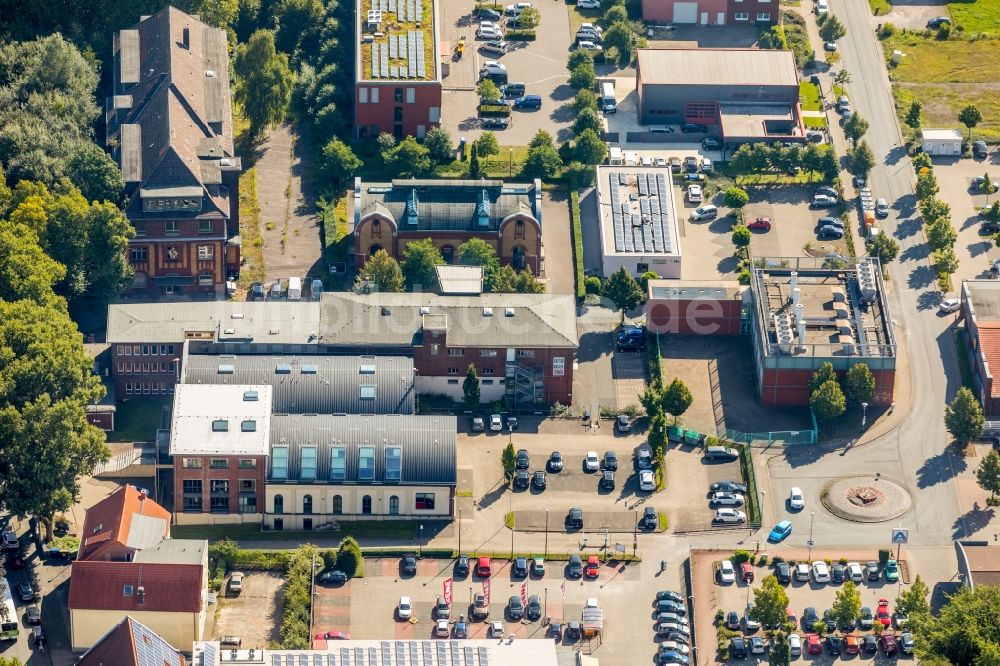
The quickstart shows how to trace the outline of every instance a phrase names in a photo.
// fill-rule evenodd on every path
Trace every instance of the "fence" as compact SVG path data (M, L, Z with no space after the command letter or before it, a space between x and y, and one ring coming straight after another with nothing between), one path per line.
M768 446L779 442L785 445L804 444L815 444L817 440L817 429L812 429L793 431L745 432L727 428L720 432L720 437L740 443L751 445L758 442L766 442Z
M761 499L757 485L751 447L747 445L737 447L740 455L740 465L747 488L746 498L747 516L748 521L751 526L759 527L762 521L761 508Z

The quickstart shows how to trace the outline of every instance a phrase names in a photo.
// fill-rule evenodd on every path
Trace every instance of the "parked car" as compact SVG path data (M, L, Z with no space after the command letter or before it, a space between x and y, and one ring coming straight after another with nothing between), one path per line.
M488 557L479 557L477 561L476 574L482 577L489 577L492 572L491 559Z
M823 614L823 623L825 624L827 632L830 633L834 632L836 629L837 623L832 609L826 609Z
M795 580L799 582L808 582L810 578L810 569L808 563L800 562L795 565L794 574Z
M503 18L503 14L499 11L481 6L478 10L478 15L480 19L484 19L493 22L499 21Z
M613 490L615 487L615 472L610 470L606 470L602 472L600 483L600 487L607 490Z
M534 487L540 490L544 490L547 487L546 472L541 470L537 470L533 474L531 482Z
M812 563L812 576L815 583L830 583L830 572L829 567L824 560L817 560Z
M681 133L708 133L708 128L705 124L690 123L685 123L681 125Z
M248 300L265 300L265 292L263 284L259 282L252 283L248 292Z
M828 52L836 52L838 49L836 42L832 41L824 42L824 50Z
M722 446L710 446L705 449L704 457L711 460L730 461L735 460L739 457L739 453L735 448Z
M656 488L654 475L652 471L647 469L639 471L639 490L646 492L652 492Z
M862 582L864 577L862 568L860 564L856 562L850 562L846 565L847 573L846 571L847 578L855 582Z
M949 18L944 16L938 16L932 18L927 21L927 27L930 29L935 30L941 27L946 24L950 24L951 22Z
M773 527L768 536L768 541L775 543L779 543L785 539L792 532L792 525L790 521L786 520L782 520Z
M493 431L497 431L497 432L502 430L502 419L500 414L492 414L490 417L490 430Z
M481 126L483 129L496 130L503 130L507 129L511 126L512 122L509 117L491 117L482 119Z
M530 595L527 604L525 611L526 618L530 621L535 621L541 618L542 608L538 595Z
M495 620L490 623L488 630L488 636L491 638L504 638L504 626L502 622L498 620Z
M789 508L796 511L804 509L805 503L803 492L800 487L791 487L789 494Z
M950 298L948 299L944 299L939 305L939 311L944 314L955 312L960 308L961 302L958 298Z
M897 560L891 559L886 562L886 566L884 571L886 580L891 583L898 582L900 575L899 566Z
M744 484L731 481L722 481L711 484L710 489L711 492L734 492L746 495L747 488Z
M317 578L317 582L337 585L341 585L347 583L348 577L345 572L337 570L327 571L320 574Z
M597 52L603 51L603 46L589 39L579 39L577 43L577 48L588 51Z
M787 562L780 562L775 565L774 574L780 584L787 584L791 582L791 569Z
M687 608L684 603L669 599L664 598L656 601L656 609L658 613L666 612L675 613L682 616L687 616Z
M669 590L665 590L656 592L654 603L663 599L668 599L680 603L685 602L685 597L681 594L675 591Z
M810 654L822 654L822 648L819 635L815 633L807 633L806 636L807 652Z
M600 464L600 460L596 451L587 451L583 465L585 472L593 472L598 471Z
M492 24L488 25L483 25L481 24L476 33L477 39L494 40L502 40L504 36L503 33L499 27Z
M718 571L720 582L725 584L730 583L735 583L736 577L735 569L732 562L729 560L721 560Z
M400 598L397 607L397 617L401 620L409 620L412 616L412 603L410 597L404 596Z
M726 613L726 617L725 621L727 629L737 631L740 627L740 622L739 613L736 611L730 611Z
M645 444L639 446L636 452L636 466L638 470L651 470L653 461L652 458L652 450Z
M985 141L973 141L972 147L973 155L978 158L984 158L988 156L988 147Z
M575 554L571 554L567 566L567 576L570 578L580 578L583 574L583 564L579 555Z
M837 198L822 194L818 194L813 196L811 203L812 207L820 208L825 207L831 207L837 205L838 201Z
M702 190L700 186L696 184L692 184L688 186L687 191L688 200L693 203L698 203L702 202L703 198Z
M719 150L724 146L720 140L713 137L708 137L703 139L701 145L703 150Z
M245 575L242 571L236 571L231 574L228 586L229 592L234 595L239 595L243 589L243 582Z
M600 9L601 5L600 0L577 0L576 6L581 9Z
M710 504L717 506L744 506L744 496L729 492L715 492L710 499Z
M754 574L753 565L749 562L744 562L740 564L740 577L742 581L750 583L754 581Z
M837 227L829 225L820 228L817 235L819 239L839 239L843 237L844 231L842 227Z
M880 578L880 574L877 562L873 561L867 561L865 565L866 576L869 581L878 581Z
M547 462L547 466L550 471L557 472L561 471L563 468L563 457L559 451L552 451Z
M515 621L520 621L524 614L524 607L519 595L513 595L509 597L506 612L510 620Z
M772 226L771 220L766 217L758 217L747 224L747 228L751 230L764 231L770 231Z
M469 575L470 571L470 560L468 555L459 555L454 566L454 575L461 577L465 577Z
M987 177L981 176L975 176L970 183L970 190L977 193L982 191L986 183L990 182L990 189L994 192L1000 189L1000 182L993 180L988 181Z
M507 42L501 39L489 40L479 46L479 50L480 52L496 56L501 56L507 53L509 49L509 46Z
M24 602L30 602L36 600L36 594L30 583L24 582L17 584L17 593L20 600Z
M808 143L816 144L823 143L825 139L824 133L815 130L811 130L806 132L806 139Z
M37 605L32 604L25 609L25 620L27 624L34 625L39 625L41 622L40 610Z
M844 582L844 579L847 569L843 564L835 563L830 568L830 579L837 585Z
M730 639L729 652L732 659L745 659L747 655L747 647L745 639L741 637L735 637Z
M697 207L690 215L690 219L694 221L703 221L716 219L718 215L718 210L716 206L712 205L706 205Z
M590 578L596 578L599 576L600 568L600 561L597 555L590 555L588 558L585 568L585 575Z
M531 568L531 574L536 577L543 577L545 573L545 569L544 558L540 557L536 557L532 559Z
M881 218L886 218L889 214L889 206L885 198L877 198L875 204L875 213L876 217Z
M802 638L796 633L790 633L788 636L788 641L790 656L794 658L801 656L802 652Z
M884 598L880 598L878 601L878 605L876 611L876 618L884 627L888 627L891 623L891 615L889 609L889 604L888 600Z
M752 636L749 640L751 651L751 653L757 655L763 655L766 651L766 645L763 639L758 635L756 636Z
M531 95L526 95L515 100L513 104L513 108L518 109L542 109L542 99L540 95L530 94Z
M479 619L485 619L489 613L489 605L486 601L485 596L481 593L474 594L474 601L472 613L474 618Z
M565 521L566 527L574 529L582 529L584 524L583 519L583 513L582 509L576 508L571 508L568 513Z
M840 218L829 216L823 216L817 222L817 227L821 228L827 226L836 227L842 231L844 228L844 221Z
M820 619L815 607L806 607L803 613L802 624L803 629L807 631L812 631L815 625Z
M900 636L898 642L899 648L903 653L908 655L913 654L914 644L914 635L909 632L903 632Z
M563 627L561 623L557 622L550 622L547 633L547 637L552 638L558 643L562 641L563 635Z
M516 470L513 482L515 488L522 489L528 488L530 484L530 476L528 470Z
M843 639L840 637L832 634L827 636L827 646L829 654L834 655L840 655L843 650Z
M851 655L855 655L860 653L861 645L861 640L859 636L855 634L848 634L843 637L843 653Z
M616 453L613 451L606 451L602 461L602 467L606 470L616 471L618 468L618 461Z
M616 417L615 424L615 430L623 433L630 432L632 428L632 422L628 415L620 414Z
M514 559L512 567L512 576L519 578L525 578L528 574L528 562L526 557L518 557Z
M415 575L417 571L417 561L416 554L410 553L406 553L401 557L400 564L400 570L403 575Z
M897 653L897 644L895 636L890 632L883 632L880 636L879 640L883 653L887 656L895 656Z
M719 524L742 524L746 522L746 514L742 511L729 508L719 508L716 512L712 522Z

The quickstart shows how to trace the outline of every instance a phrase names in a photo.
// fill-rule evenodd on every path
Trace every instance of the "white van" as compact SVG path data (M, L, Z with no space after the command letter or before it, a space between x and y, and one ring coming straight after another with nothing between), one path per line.
M301 300L302 292L302 280L298 277L290 277L288 281L287 294L287 299L293 301Z
M614 82L605 82L601 84L601 101L600 99L601 110L606 114L615 113L617 109Z

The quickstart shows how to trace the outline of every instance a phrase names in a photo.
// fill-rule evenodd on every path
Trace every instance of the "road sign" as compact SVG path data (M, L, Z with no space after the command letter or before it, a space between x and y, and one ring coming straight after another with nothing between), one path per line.
M448 578L443 581L443 594L446 604L450 606L452 604L453 586L453 578Z
M892 530L891 542L894 544L904 544L908 543L908 529L897 528Z

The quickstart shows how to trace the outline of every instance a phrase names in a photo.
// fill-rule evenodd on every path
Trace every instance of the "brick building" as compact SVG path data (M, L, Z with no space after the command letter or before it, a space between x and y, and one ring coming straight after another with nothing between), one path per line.
M401 259L407 243L430 238L441 252L446 263L451 264L457 259L457 247L472 238L482 238L494 248L500 261L518 270L528 267L537 276L544 272L544 258L541 223L541 183L505 183L499 180L394 180L389 183L366 183L356 177L352 203L354 224L355 268L360 269L366 261L380 249L385 249L391 256Z
M427 131L440 125L443 86L437 29L439 13L437 0L356 0L356 14L357 19L354 118L356 137L375 139L380 133L388 133L399 139L405 136L425 137Z
M737 282L678 280L650 280L647 287L646 326L650 332L671 335L740 335L743 328L742 324L749 317L750 301L749 289Z
M964 334L966 338L965 348L972 370L976 392L983 406L987 418L994 421L1000 419L1000 382L995 381L994 374L1000 366L1000 282L993 280L969 280L962 283L962 297L961 314L965 322Z
M778 23L780 8L777 0L643 0L642 5L643 20L668 23L710 25L765 25Z
M227 273L239 272L239 245L231 239L238 233L238 180L241 160L234 156L226 33L170 6L113 35L113 93L106 104L107 140L125 180L126 214L137 232L127 248L135 276L129 291L143 295L204 294L223 295Z

